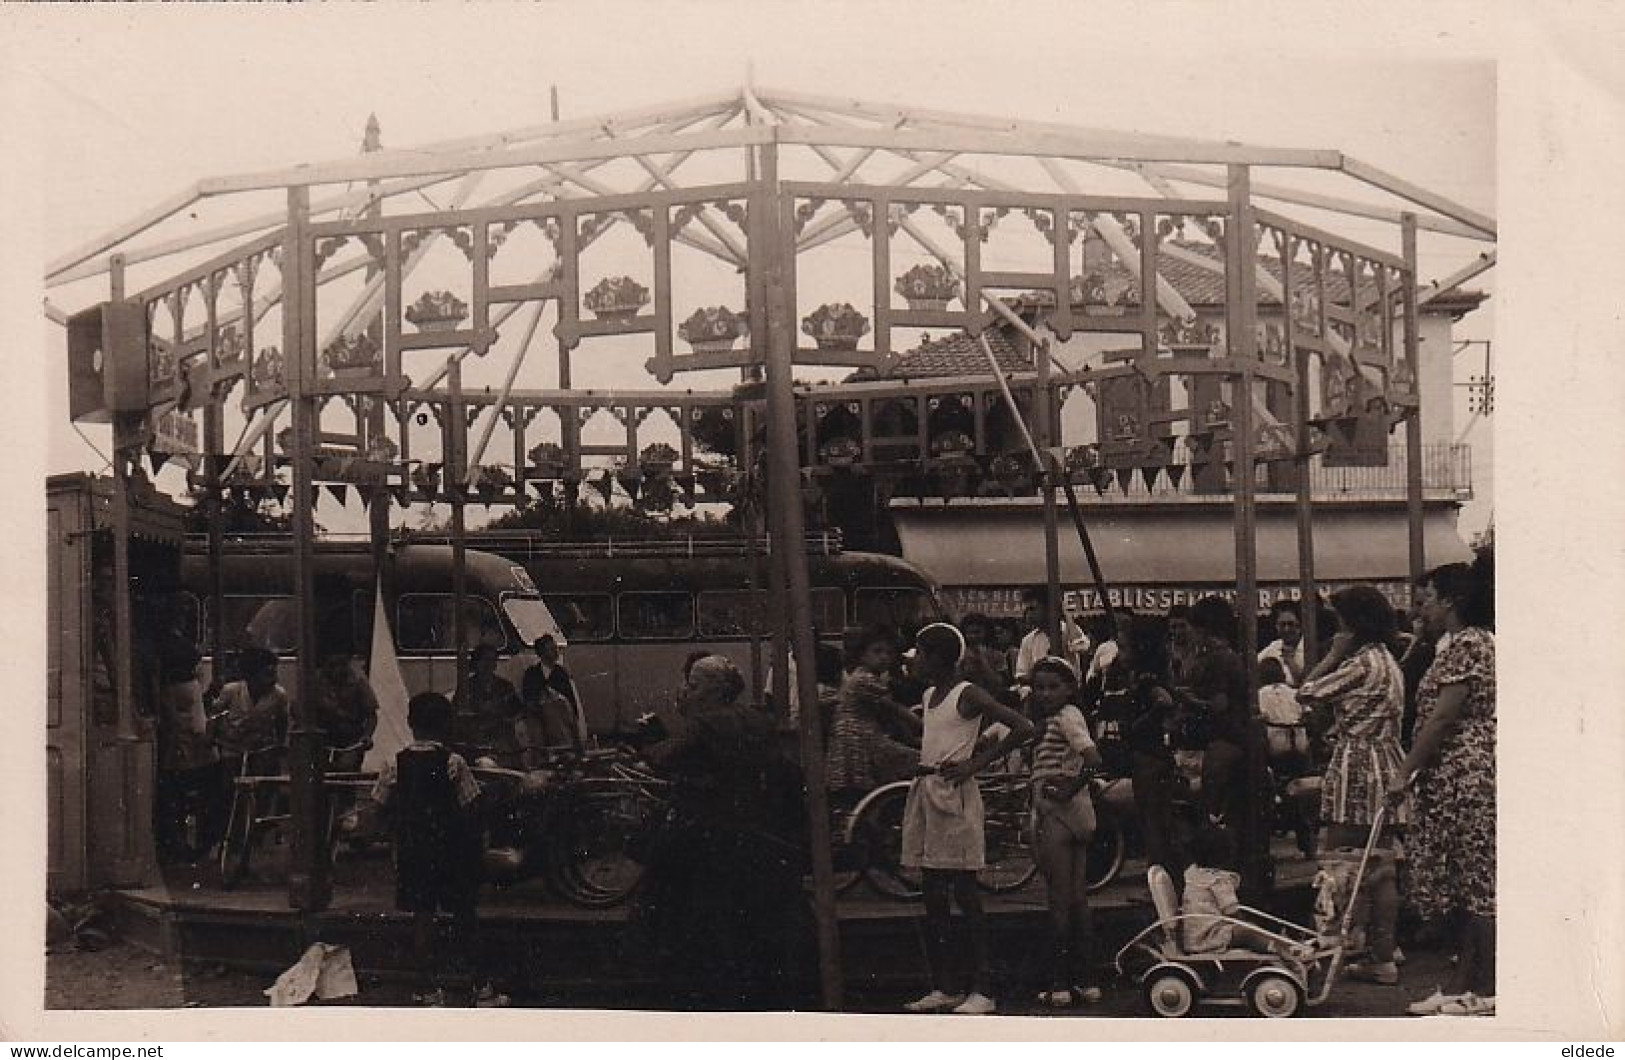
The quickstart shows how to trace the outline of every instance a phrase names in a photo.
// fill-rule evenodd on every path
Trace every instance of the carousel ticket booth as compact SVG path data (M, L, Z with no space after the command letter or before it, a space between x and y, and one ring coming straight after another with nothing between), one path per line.
M153 840L156 756L155 675L150 664L160 602L178 586L186 510L138 478L132 480L125 518L117 516L113 481L75 473L48 479L48 698L47 702L48 886L51 893L69 894L152 883L156 873ZM124 571L130 590L122 605L114 585Z

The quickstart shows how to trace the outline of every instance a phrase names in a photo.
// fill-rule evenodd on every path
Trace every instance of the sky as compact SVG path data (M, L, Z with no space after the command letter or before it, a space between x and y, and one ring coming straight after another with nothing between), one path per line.
M566 118L727 90L746 80L808 92L1056 122L1276 146L1335 148L1486 213L1496 207L1496 67L1374 13L1361 30L1336 35L1307 8L1258 4L1252 21L1230 17L1227 4L1168 3L1114 10L1091 5L743 4L678 4L343 6L303 9L130 8L53 11L25 21L41 45L15 52L44 129L42 238L46 258L78 244L202 177L353 155L369 112L378 114L387 148L544 121L554 85ZM66 422L64 372L47 370L48 471L97 469L106 434L87 427L88 443ZM1481 497L1463 517L1469 532L1489 519L1490 431L1481 419L1468 430ZM1423 235L1422 277L1443 276L1478 253L1479 244ZM105 295L99 280L51 292L52 302L72 311ZM1457 327L1458 339L1494 339L1494 299ZM1351 222L1347 235L1397 250L1397 232L1381 223ZM1471 7L1458 7L1457 33L1471 30ZM59 365L59 335L48 335L48 356ZM1493 270L1472 286L1494 293ZM1338 193L1369 197L1350 181ZM1455 422L1469 423L1463 394ZM1459 364L1461 382L1481 368Z

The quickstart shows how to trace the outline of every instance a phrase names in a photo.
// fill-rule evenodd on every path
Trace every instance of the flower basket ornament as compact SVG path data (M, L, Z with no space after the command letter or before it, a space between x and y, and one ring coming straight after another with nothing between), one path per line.
M851 467L862 458L862 447L859 441L849 436L841 435L824 442L820 447L820 454L823 461L828 466L842 468Z
M468 306L451 291L442 290L427 292L405 310L404 317L421 332L446 332L456 330L468 316Z
M931 439L930 448L933 457L945 460L953 460L971 456L975 446L974 439L964 430L953 429L941 433Z
M266 389L284 385L284 357L276 346L268 346L261 349L254 359L251 374L251 380L255 389Z
M737 339L748 334L748 319L741 314L737 314L723 305L698 309L678 326L678 336L688 342L695 353L709 353L726 352L732 350Z
M323 361L337 378L356 378L376 374L381 366L381 351L375 340L363 331L353 337L341 336L323 351Z
M638 466L645 476L652 479L669 477L679 458L678 452L669 444L657 442L646 446L639 455Z
M650 300L650 291L629 276L605 278L587 292L583 300L584 306L599 319L623 321L633 319Z
M530 460L533 478L553 480L562 478L565 470L565 453L561 446L552 442L542 442L530 449L527 454Z
M814 339L818 349L825 351L852 351L856 349L859 341L870 329L869 321L849 303L828 303L820 307L802 321L802 331Z
M947 309L949 302L959 296L959 283L945 267L936 263L921 263L914 266L897 278L893 288L905 298L911 310L920 311L942 311Z

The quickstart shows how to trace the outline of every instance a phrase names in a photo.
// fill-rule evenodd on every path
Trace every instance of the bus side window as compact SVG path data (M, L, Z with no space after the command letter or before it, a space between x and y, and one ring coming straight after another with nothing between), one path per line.
M703 639L748 637L755 631L765 634L765 593L760 590L753 591L740 590L736 591L704 591L697 594L697 623L699 636Z
M214 625L217 620L222 623L223 645L227 651L236 651L246 647L258 647L270 650L280 655L292 654L297 650L298 634L298 615L291 596L227 596L222 599L221 616L214 615L212 608L205 608L205 643L212 645Z
M836 635L847 627L845 594L842 589L834 587L813 588L811 595L814 628L824 635Z
M581 593L577 594L544 594L543 600L569 643L580 643L611 640L614 633L614 610L611 597L607 594Z
M454 597L449 594L403 594L397 602L396 621L397 643L401 651L436 652L452 652L456 650ZM506 645L507 638L500 619L489 601L479 597L465 597L465 637L470 647L486 642L502 647Z
M617 603L618 628L622 638L636 640L678 640L691 638L694 634L694 598L687 592L630 592L619 595Z

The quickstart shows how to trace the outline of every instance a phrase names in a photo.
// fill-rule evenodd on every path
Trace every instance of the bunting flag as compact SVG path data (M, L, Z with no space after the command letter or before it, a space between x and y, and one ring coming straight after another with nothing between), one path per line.
M148 455L149 461L152 468L153 475L156 476L169 458L169 454L158 450L149 450Z
M389 491L392 495L394 499L401 507L406 508L411 505L410 492L411 487L408 483L402 482L389 488Z
M338 502L342 506L347 503L348 495L348 487L342 483L331 483L326 485L326 489Z
M1154 490L1155 482L1162 468L1147 465L1141 468L1141 477L1148 491Z
M377 488L377 487L369 485L357 485L355 488L357 495L364 510L370 511L370 506Z
M589 478L586 483L600 494L605 504L609 504L613 496L614 480L612 473L606 469L595 479Z
M550 480L529 480L528 485L536 495L538 499L545 499L551 496L555 487Z
M290 489L287 484L279 482L274 482L269 486L269 490L275 497L279 505L286 505Z
M394 758L411 740L407 719L408 694L396 654L388 613L380 586L376 592L369 667L367 678L378 703L377 724L372 736L373 746L367 751L363 764L364 769L375 770Z
M1130 468L1121 468L1116 470L1116 479L1120 489L1126 494L1130 491L1133 480L1134 469Z
M1164 469L1173 487L1178 490L1186 470L1186 465L1174 463L1169 463Z
M633 469L621 471L614 476L630 499L636 504L643 484L643 477L640 471Z

